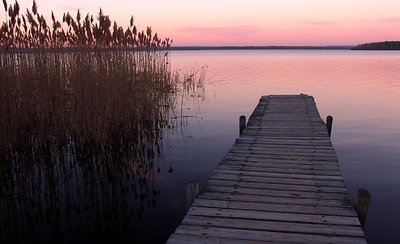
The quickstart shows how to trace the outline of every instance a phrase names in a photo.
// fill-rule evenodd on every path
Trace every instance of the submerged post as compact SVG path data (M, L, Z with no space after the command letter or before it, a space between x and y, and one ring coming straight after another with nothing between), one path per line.
M358 195L357 204L355 207L360 223L362 228L364 228L365 223L368 210L371 197L371 196L370 192L366 189L364 188L360 188L358 192Z
M327 128L329 137L331 137L332 126L333 122L333 117L329 115L330 116L327 116L326 122L326 126Z
M194 181L191 181L187 183L185 187L185 191L186 207L186 212L190 208L192 204L195 199L199 194L200 190L199 191L199 186L198 182Z
M246 125L246 116L242 115L241 117L240 115L239 122L239 135L241 135Z

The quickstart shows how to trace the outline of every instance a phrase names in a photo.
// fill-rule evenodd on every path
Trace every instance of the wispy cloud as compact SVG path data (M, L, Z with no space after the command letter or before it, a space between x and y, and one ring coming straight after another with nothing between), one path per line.
M305 25L318 26L322 26L333 25L339 22L337 21L319 21L303 20L299 20L301 21L297 21L301 24Z
M247 26L218 26L210 27L206 26L194 27L184 27L176 28L175 31L198 35L211 35L228 36L248 34L256 34L260 32L261 31L259 27L255 26L250 26L245 25Z
M400 23L400 17L385 17L387 18L382 18L377 20L377 22L382 23Z
M387 17L375 19L369 19L365 21L369 23L369 28L366 30L369 31L387 31L398 30L399 28L400 21L400 17L394 16L390 17Z
M86 8L81 7L77 7L73 5L69 5L68 4L64 5L58 5L55 7L62 9L64 11L66 11L77 12L78 10L82 11Z
M243 45L255 40L259 41L262 36L265 32L261 27L249 25L225 26L221 25L219 26L207 26L187 27L183 27L177 28L173 30L174 34L174 40L177 40L176 44L180 42L182 43L190 43L193 45L201 45L205 44L210 45Z

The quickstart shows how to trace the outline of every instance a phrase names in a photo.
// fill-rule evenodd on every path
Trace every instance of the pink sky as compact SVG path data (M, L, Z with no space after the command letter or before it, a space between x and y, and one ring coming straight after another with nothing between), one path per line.
M400 40L400 0L282 0L278 1L258 0L237 1L219 0L186 1L180 0L160 0L144 1L126 0L118 1L102 0L98 1L86 0L74 0L68 1L52 0L37 0L40 12L49 17L52 9L60 20L63 12L70 11L74 16L78 8L83 14L90 13L96 16L100 8L120 25L126 27L132 14L135 18L137 26L141 29L151 26L162 37L168 36L174 39L174 45L336 45L349 45L373 41ZM32 1L19 1L22 9L31 7ZM0 11L0 20L5 21L4 12Z

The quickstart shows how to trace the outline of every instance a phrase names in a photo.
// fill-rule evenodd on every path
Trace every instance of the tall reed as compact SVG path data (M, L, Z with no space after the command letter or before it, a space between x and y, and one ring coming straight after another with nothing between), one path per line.
M126 230L134 220L140 219L145 209L156 205L162 179L160 173L173 171L162 162L163 138L169 129L184 125L183 102L185 97L204 98L203 77L193 73L181 75L170 70L168 53L153 48L171 45L170 39L161 40L149 27L146 31L138 32L132 17L129 28L125 30L115 24L111 32L111 21L101 10L95 23L93 16L88 15L82 20L79 10L74 20L68 12L60 23L52 14L52 27L37 11L37 5L34 0L32 10L21 16L19 4L9 5L3 0L4 7L8 15L0 30L0 91L0 242L69 242L84 241L83 236L72 237L70 232L78 232L84 228L90 232L97 233L112 229L119 231ZM66 52L48 52L51 47L83 47L84 49L70 49ZM119 47L133 47L131 51ZM32 48L39 51L31 52L26 48Z
M147 48L168 47L172 44L172 39L166 38L162 39L149 26L145 30L139 31L134 22L134 17L130 17L129 26L125 29L111 20L109 16L104 14L101 7L96 19L88 13L83 17L78 9L75 19L69 12L63 14L62 20L57 20L53 12L51 14L51 24L48 24L43 15L38 12L38 6L34 0L31 10L27 9L25 14L20 14L20 7L17 1L13 4L8 5L6 0L2 0L7 19L2 24L0 28L0 49L19 48L49 48L72 47L116 47Z
M186 96L202 97L202 80L194 74L180 75L172 71L164 52L132 51L95 51L89 52L46 53L6 53L0 54L0 82L0 212L2 217L0 221L0 240L9 240L14 236L26 236L31 228L38 233L44 232L43 227L50 228L46 221L60 221L59 214L77 214L78 209L85 209L93 214L103 208L111 209L116 213L109 222L102 213L102 227L111 226L125 228L126 222L120 222L121 218L129 219L140 218L145 208L155 205L159 194L160 172L168 168L160 159L163 147L163 138L167 130L180 125L177 121L183 117L180 111L181 99ZM116 206L114 197L118 199L119 204L129 205L134 212L131 216L120 205ZM87 219L78 223L94 224ZM83 218L79 214L74 218Z

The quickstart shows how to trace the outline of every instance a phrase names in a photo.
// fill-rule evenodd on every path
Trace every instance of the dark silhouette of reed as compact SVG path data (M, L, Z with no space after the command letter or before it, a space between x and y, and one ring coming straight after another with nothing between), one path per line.
M0 48L50 48L73 47L85 47L89 48L94 47L106 48L113 47L138 48L146 48L169 47L173 40L168 38L163 39L159 38L157 33L153 33L151 26L145 30L139 31L134 23L133 15L130 20L129 26L125 29L114 22L100 9L96 19L88 13L84 18L78 9L75 19L69 12L64 13L61 21L57 20L52 11L51 15L52 23L48 24L45 18L38 11L37 3L33 0L31 11L27 8L25 14L20 14L21 8L16 0L14 4L7 5L6 0L3 0L4 9L6 13L7 19L0 28Z
M53 23L50 27L38 12L35 0L31 10L21 16L18 2L10 6L3 0L4 7L8 15L0 30L0 47L5 51L0 54L0 242L34 242L65 243L90 241L93 235L100 239L107 235L114 241L118 241L132 226L132 221L139 221L146 209L156 206L160 193L161 175L173 173L173 168L161 161L165 134L177 127L185 125L187 117L182 108L185 99L204 99L203 76L192 73L182 75L171 70L169 57L165 51L157 51L153 49L161 46L168 47L171 43L170 39L160 40L149 27L146 32L138 32L131 19L129 28L124 30L115 23L111 32L111 20L100 11L96 23L89 14L82 20L79 10L74 20L68 12L60 23L52 14ZM66 52L52 51L42 51L67 47L82 47L87 49L70 49ZM40 51L27 52L27 48Z
M120 231L125 230L134 219L140 219L145 209L156 205L160 189L160 173L172 172L171 168L162 161L163 139L168 130L185 125L181 107L185 98L202 99L202 78L195 74L181 75L172 71L163 52L123 51L103 51L99 52L35 53L0 53L0 163L0 240L6 242L14 239L24 241L28 239L40 242L53 241L46 233L57 231L54 241L68 235L73 227L79 232L88 229L94 233L109 228ZM71 243L75 240L62 240Z

